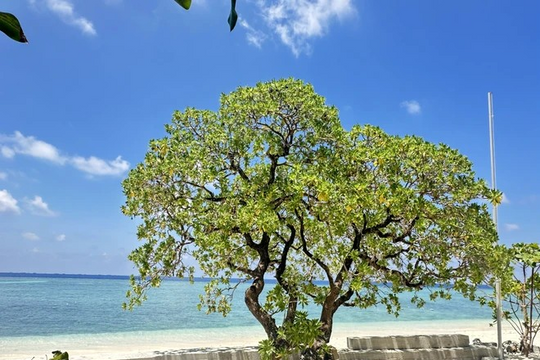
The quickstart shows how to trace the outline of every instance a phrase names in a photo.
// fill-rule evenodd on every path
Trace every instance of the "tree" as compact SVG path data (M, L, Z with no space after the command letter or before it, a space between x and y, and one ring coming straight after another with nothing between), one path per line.
M267 358L300 350L307 358L315 358L325 353L332 334L333 316L341 306L367 307L382 303L389 312L400 313L399 293L433 286L431 298L449 298L452 288L474 299L475 288L494 267L490 256L497 241L497 235L483 199L499 202L502 194L489 189L484 181L476 179L467 158L445 145L435 145L414 136L391 136L374 126L355 126L348 132L340 124L337 108L330 106L308 85L299 80L287 79L242 87L227 95L222 95L218 111L189 109L175 112L171 124L166 125L167 137L151 141L144 161L131 171L123 184L126 202L122 209L125 215L142 219L136 236L145 242L129 255L141 274L133 278L127 307L140 304L149 286L158 286L164 276L193 276L193 267L185 259L194 259L203 273L213 279L207 285L200 304L209 311L228 312L236 278L250 284L244 295L246 306L263 327L269 338L261 343L261 354ZM319 306L319 317L311 320L302 307L311 301ZM270 276L278 283L269 289L265 281ZM420 306L426 301L414 295L413 301Z
M518 334L520 338L519 350L527 357L534 349L534 341L540 329L540 246L536 243L516 243L508 250L513 262L514 267L509 267L508 275L503 283L503 287L505 302L511 308L503 313L504 317Z
M19 21L13 14L2 12L0 12L0 31L4 32L6 35L16 41L23 43L27 43L28 42ZM231 0L231 4L229 16L227 20L231 31L233 30L237 22L238 16L236 9L236 0ZM188 11L191 6L192 0L173 0Z

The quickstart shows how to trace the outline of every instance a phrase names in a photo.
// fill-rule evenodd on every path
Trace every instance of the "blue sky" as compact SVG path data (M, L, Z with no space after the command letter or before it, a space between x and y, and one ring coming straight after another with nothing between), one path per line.
M490 180L487 91L494 93L498 186L506 195L499 211L500 238L503 243L540 241L540 4L537 0L509 1L462 1L238 0L239 24L231 34L227 24L229 0L193 0L192 9L187 13L172 0L135 1L129 0L0 0L0 10L18 15L30 44L19 44L0 34L0 253L0 272L47 272L103 274L129 274L134 271L126 256L137 246L136 223L119 212L124 200L120 183L130 169L143 159L150 139L164 136L164 124L169 122L173 111L191 107L217 109L220 93L228 93L238 87L283 77L296 77L311 83L327 102L338 107L344 127L370 122L395 135L413 134L457 148L471 159L478 176Z

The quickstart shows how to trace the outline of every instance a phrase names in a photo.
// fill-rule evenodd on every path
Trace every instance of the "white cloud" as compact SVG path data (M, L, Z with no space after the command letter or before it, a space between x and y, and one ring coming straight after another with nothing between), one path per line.
M0 180L4 180L7 179L7 174L4 172L0 172Z
M20 209L17 204L18 203L16 199L12 197L12 195L6 190L0 190L0 213L3 212L12 212L18 214L20 213Z
M409 114L413 115L420 114L421 112L421 107L419 103L415 100L411 100L409 101L405 101L401 102L400 106L403 108L405 108Z
M32 253L40 253L41 251L36 247L35 246L32 250Z
M501 203L504 204L509 204L510 202L509 198L503 193Z
M246 29L246 38L249 44L250 44L260 49L262 46L267 37L262 31L257 30L250 26L248 22L246 20L242 19L239 22L242 27Z
M59 150L54 146L43 141L39 140L32 136L25 136L21 133L17 131L12 135L6 135L0 134L0 151L5 158L13 158L16 154L20 154L29 156L55 163L61 165L69 164L81 171L94 175L120 175L129 169L130 164L119 156L113 160L105 160L92 156L86 158L79 156L69 156L61 154Z
M2 144L2 155L7 158L12 158L17 154L21 154L30 156L49 161L60 164L64 163L66 159L61 155L57 148L52 145L37 139L31 135L27 137L17 131L12 135L4 135L0 134L0 144Z
M129 163L121 158L119 155L115 160L107 161L91 156L90 158L76 157L71 159L73 166L80 170L93 175L119 175L123 173L129 169Z
M55 216L56 214L54 211L50 210L47 203L43 201L42 197L38 196L35 196L33 200L26 200L26 204L27 203L30 210L33 214L43 216Z
M519 225L511 223L505 223L504 226L505 230L510 232L511 231L515 231L520 229Z
M6 146L2 146L0 149L0 153L6 158L12 158L15 156L15 152L10 148ZM1 137L0 140L1 142Z
M258 0L257 3L268 28L275 32L283 43L288 46L296 57L303 53L311 53L311 47L310 41L314 38L324 36L328 31L331 22L335 19L342 20L356 13L352 0L279 0L275 1L267 0ZM249 37L248 31L248 41L255 45L260 37Z
M39 236L32 232L26 232L21 235L26 239L32 241L36 241L40 239Z
M46 0L45 3L48 9L54 13L61 18L64 22L68 24L76 27L80 29L84 34L93 36L98 35L94 27L93 23L84 17L80 16L75 12L73 3L68 0Z
M62 242L66 240L66 236L65 234L61 234L56 236L56 241Z

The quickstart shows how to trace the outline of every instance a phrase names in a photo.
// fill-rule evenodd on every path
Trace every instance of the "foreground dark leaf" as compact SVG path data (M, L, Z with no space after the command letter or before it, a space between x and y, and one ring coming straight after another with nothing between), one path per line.
M0 12L0 31L4 32L7 36L18 42L27 43L28 41L25 36L21 26L17 18L13 15L9 13Z
M230 27L230 31L232 31L237 23L238 15L235 9L236 5L236 0L231 0L231 9L230 14L228 18L228 23Z
M175 0L178 4L184 8L184 9L189 10L192 1L190 0Z

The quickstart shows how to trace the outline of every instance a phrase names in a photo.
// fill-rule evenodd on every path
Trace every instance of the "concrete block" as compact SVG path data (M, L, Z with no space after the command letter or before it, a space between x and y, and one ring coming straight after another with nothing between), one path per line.
M347 345L349 349L358 350L369 350L367 349L380 350L417 349L463 347L470 345L469 344L469 337L466 335L453 334L451 335L428 335L406 336L384 336L362 337L351 337L347 338Z
M464 360L479 360L484 357L496 356L496 349L483 347L468 346L470 347L460 348L418 349L390 350L368 350L348 351L340 352L340 360L451 360L455 359Z
M338 360L480 360L484 358L492 360L498 355L496 346L482 345L469 345L467 335L423 335L421 336L400 336L378 337L348 338L349 349L337 350ZM246 347L233 349L223 348L168 351L143 359L130 359L133 360L261 360L256 347ZM299 354L290 355L289 360L300 360Z

